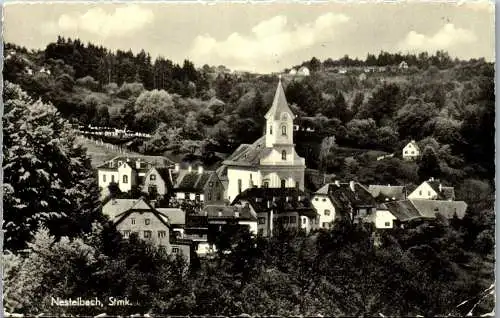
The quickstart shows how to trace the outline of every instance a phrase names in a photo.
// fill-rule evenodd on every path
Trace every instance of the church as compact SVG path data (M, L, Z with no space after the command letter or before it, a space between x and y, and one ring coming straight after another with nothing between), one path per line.
M293 139L293 121L295 117L288 105L280 77L272 105L265 116L266 124L264 135L252 144L243 144L238 147L233 154L222 163L227 169L227 198L231 203L237 195L249 188L258 187L281 188L296 188L304 190L305 159L298 156L295 150Z

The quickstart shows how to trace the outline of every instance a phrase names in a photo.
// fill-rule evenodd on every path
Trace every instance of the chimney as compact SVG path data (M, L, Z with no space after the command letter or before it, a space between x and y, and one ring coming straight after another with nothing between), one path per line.
M442 192L442 185L440 182L439 187L439 192Z
M191 173L192 171L192 167L190 164L188 167L188 172Z
M340 182L338 180L334 180L336 181L334 182L337 187L340 187Z
M435 178L431 177L429 179L430 182L434 181L434 179Z
M199 166L198 169L198 174L203 174L203 166Z
M354 181L350 181L349 184L351 191L355 192L355 182Z
M136 160L136 169L140 169L141 167L141 159L140 158Z
M175 163L174 171L177 173L180 171L180 167L179 163Z
M239 211L235 210L234 215L235 218L239 218L240 214Z

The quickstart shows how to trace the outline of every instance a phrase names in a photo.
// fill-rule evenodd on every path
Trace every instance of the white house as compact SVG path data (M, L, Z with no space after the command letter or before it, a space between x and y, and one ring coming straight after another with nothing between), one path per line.
M297 70L294 68L289 71L289 75L296 75L297 74Z
M398 68L404 70L408 69L408 65L406 61L402 61L398 66Z
M393 215L385 205L386 204L383 204L378 207L377 208L375 212L365 218L364 221L367 222L373 223L377 229L390 229L395 227L394 221L398 219Z
M418 158L420 156L421 152L419 147L415 140L412 140L404 147L402 151L402 155L403 159L408 160L414 160Z
M301 67L300 67L296 74L300 76L308 76L310 75L310 71L307 67L303 66Z
M425 181L421 184L412 192L408 195L408 199L425 200L442 200L453 201L455 198L454 187L443 186L439 181L432 178L427 181Z
M293 121L295 117L288 105L280 78L273 102L271 107L265 116L266 122L265 134L252 144L242 144L223 163L227 168L228 185L226 194L229 201L234 200L236 196L249 188L257 187L284 188L295 188L304 189L305 158L298 157L293 140Z

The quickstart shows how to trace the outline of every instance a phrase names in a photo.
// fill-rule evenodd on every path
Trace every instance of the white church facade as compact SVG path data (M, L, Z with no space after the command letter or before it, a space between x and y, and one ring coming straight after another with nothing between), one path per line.
M305 159L298 156L295 150L293 139L293 121L295 117L288 105L280 78L271 108L265 116L266 126L264 135L252 144L243 144L238 147L233 154L222 163L227 166L227 177L228 181L227 192L227 199L232 202L238 194L251 187L290 188L294 187L304 190Z

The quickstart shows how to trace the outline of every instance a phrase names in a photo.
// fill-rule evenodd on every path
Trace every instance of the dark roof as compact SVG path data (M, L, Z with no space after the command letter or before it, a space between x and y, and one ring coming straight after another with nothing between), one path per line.
M142 173L142 172L146 173L148 171L153 167L168 167L173 163L168 158L159 156L143 156L130 155L126 156L118 156L109 160L96 168L103 170L116 170L118 167L118 163L119 161L128 163L132 169Z
M383 206L401 222L409 221L413 219L422 218L421 214L419 212L415 207L410 200L405 200L401 201L396 201L384 203Z
M327 184L318 190L315 194L320 194L327 195L331 199L333 204L342 211L346 211L350 210L349 206L354 208L365 207L376 207L376 201L370 193L364 186L356 182L351 183L331 183ZM351 188L352 185L354 188L354 192Z
M262 136L252 144L242 144L222 163L225 165L237 165L252 166L259 165L261 159L266 157L272 152L273 148L266 147L265 142L265 136Z
M250 220L256 220L256 218L251 212L249 207L232 206L218 205L208 205L202 210L207 216L209 221L216 219L229 219ZM237 218L235 212L240 213Z
M438 199L447 200L452 200L455 198L454 187L450 187L444 186L441 185L440 181L436 180L432 181L426 181L437 194L438 192ZM441 191L440 188L440 184L441 186Z
M217 176L214 171L204 171L200 173L196 171L189 172L184 170L180 172L175 181L174 190L181 192L189 192L202 193L204 190L208 182L210 181L217 182Z
M373 197L376 198L376 202L384 202L389 201L402 200L406 199L406 190L405 186L378 185L369 185L368 190Z
M251 188L246 190L237 196L232 203L232 205L240 205L246 200L252 207L256 213L267 212L272 208L276 213L297 212L300 214L311 216L316 216L316 212L311 203L306 193L301 190L293 188Z

